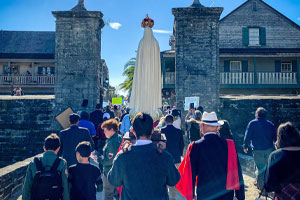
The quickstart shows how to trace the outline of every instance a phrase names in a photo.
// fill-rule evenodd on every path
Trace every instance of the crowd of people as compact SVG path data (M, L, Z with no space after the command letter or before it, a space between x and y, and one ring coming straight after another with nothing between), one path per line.
M179 109L168 107L162 110L164 116L156 123L147 113L139 113L131 119L129 108L112 107L108 106L103 109L101 105L97 103L96 110L89 114L85 108L80 111L69 116L70 128L60 131L58 135L52 134L45 139L43 157L36 158L29 164L24 184L22 196L24 200L36 199L91 200L96 200L96 192L104 192L104 200L118 199L127 200L139 199L144 200L168 199L175 200L178 192L187 200L198 199L234 200L234 199L245 200L245 186L232 132L228 120L219 120L215 112L205 112L201 106L195 108L191 105L184 119L185 128L182 129L182 114ZM275 192L276 199L300 199L300 134L296 127L290 122L282 124L278 127L277 133L274 125L267 118L267 110L260 106L256 111L254 120L250 121L245 131L244 146L245 154L251 147L258 171L256 184L259 189L266 192Z

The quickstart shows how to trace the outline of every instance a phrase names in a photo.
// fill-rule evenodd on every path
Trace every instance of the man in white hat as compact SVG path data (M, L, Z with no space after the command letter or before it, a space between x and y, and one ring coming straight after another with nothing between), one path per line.
M229 145L226 140L219 137L216 132L223 123L223 121L218 121L217 116L215 112L208 113L204 111L200 125L201 132L204 136L203 138L195 142L192 147L190 153L190 160L192 173L193 193L195 195L195 186L196 178L197 176L197 199L233 200L234 194L238 200L245 200L245 193L241 168L239 164L234 146L234 153L230 150ZM235 160L235 165L236 177L235 181L230 181L231 174L232 170L227 170L232 168L227 164L232 162L232 160ZM234 159L229 158L230 154L234 154ZM236 189L229 189L234 188Z

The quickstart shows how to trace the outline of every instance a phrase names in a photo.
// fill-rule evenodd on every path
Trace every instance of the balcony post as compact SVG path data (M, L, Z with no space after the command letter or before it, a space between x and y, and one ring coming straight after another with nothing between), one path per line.
M253 61L254 63L254 84L257 84L258 80L257 79L256 64L256 58L255 56Z
M165 59L162 53L161 55L161 59L162 63L161 61L162 69L163 78L162 76L163 85L162 88L166 87L165 86Z
M299 61L299 57L297 57L297 71L298 77L297 82L299 86L300 84L300 68Z

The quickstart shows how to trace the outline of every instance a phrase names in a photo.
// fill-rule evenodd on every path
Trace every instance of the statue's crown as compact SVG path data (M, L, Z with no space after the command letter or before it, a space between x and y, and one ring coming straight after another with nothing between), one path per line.
M154 20L148 17L148 13L146 16L146 18L144 18L141 24L142 27L144 28L148 26L148 27L152 28L154 25Z

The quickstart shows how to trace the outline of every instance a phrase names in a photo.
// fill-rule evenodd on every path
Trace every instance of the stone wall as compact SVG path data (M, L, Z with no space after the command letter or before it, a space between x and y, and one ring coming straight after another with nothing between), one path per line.
M177 108L183 110L183 106L185 97L198 96L200 97L201 105L209 110L216 110L218 106L219 94L219 24L219 17L224 8L208 7L190 7L186 8L173 8L172 12L175 17L174 34L176 41L175 47L176 77L176 98ZM196 85L198 87L192 87Z
M25 160L3 168L1 168L0 173L0 199L3 200L13 199L17 199L17 197L21 195L21 192L26 173L27 168L29 164L33 159L35 157L32 157Z
M52 132L49 128L52 122L54 117L52 113L54 106L54 98L48 99L33 99L1 100L0 103L0 167L5 166L32 156L42 152L43 142L44 138Z
M245 97L235 97L231 96L231 97L220 98L219 118L227 120L230 124L233 135L238 147L238 151L242 153L242 147L245 131L249 122L250 121L255 118L255 112L258 107L263 107L268 110L268 114L267 119L274 123L276 129L282 123L289 121L294 122L300 130L300 97L279 97L281 96L273 97L259 97L261 96L253 97L249 96Z

